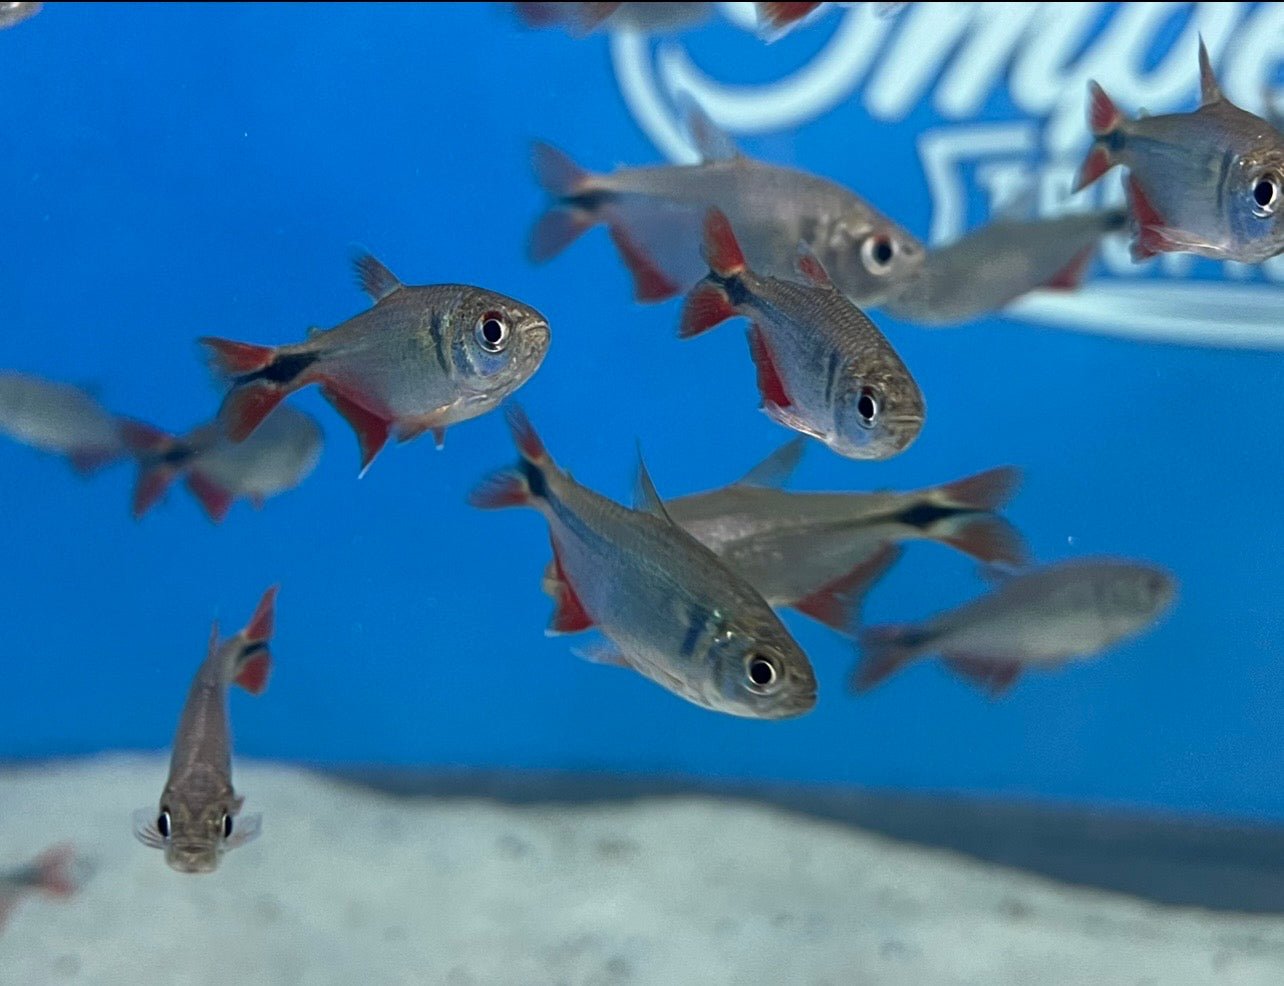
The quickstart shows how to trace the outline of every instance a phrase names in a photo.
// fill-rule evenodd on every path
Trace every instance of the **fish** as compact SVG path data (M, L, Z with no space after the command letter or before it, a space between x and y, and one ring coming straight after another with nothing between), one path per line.
M27 2L27 0L0 0L0 29L9 28L38 14L44 5L40 2Z
M863 657L852 677L853 690L864 693L916 658L938 653L949 668L995 697L1007 691L1026 668L1055 666L1096 656L1103 650L1152 626L1175 601L1177 586L1171 574L1151 564L1105 558L1089 558L1051 565L1006 577L992 593L918 624L872 626L860 634Z
M1165 252L1186 252L1214 259L1258 263L1284 252L1284 136L1271 124L1231 103L1221 92L1201 37L1199 44L1201 103L1195 112L1126 118L1097 82L1089 82L1089 121L1094 141L1077 179L1076 190L1087 186L1117 165L1126 166L1125 190L1131 216L1133 260L1140 261Z
M123 457L126 451L117 419L86 392L77 387L15 372L0 372L0 432L26 445L66 457L78 472L87 475Z
M806 283L757 274L747 263L727 216L713 208L706 217L704 249L710 272L688 295L681 315L680 338L692 338L738 315L750 319L748 338L764 412L776 423L819 440L839 454L854 459L886 459L904 451L917 437L924 423L925 405L918 385L890 343L864 313L835 288L817 257L803 244L797 255L797 273Z
M447 426L485 414L529 380L542 364L550 343L549 323L537 310L515 299L478 287L456 284L404 286L383 263L365 253L354 261L358 282L374 303L372 308L330 329L313 329L303 342L278 346L259 345L212 337L202 337L217 370L232 381L220 413L230 441L243 442L288 394L316 382L324 398L348 421L357 435L363 476L392 433L401 443L432 431L440 448Z
M896 294L879 305L881 310L898 319L933 326L960 324L997 311L1034 289L1073 290L1079 287L1103 237L1128 227L1129 215L1126 209L1106 209L1093 212L1023 220L1000 218L943 247L930 249L921 268L901 284Z
M706 709L746 718L785 719L802 715L815 707L817 687L811 664L770 607L753 588L668 517L641 460L637 472L636 509L627 508L583 486L556 465L520 407L510 404L505 415L520 457L515 468L491 474L470 494L469 503L478 508L534 507L546 518L561 585L548 633L570 633L596 626L606 642L582 655L596 662L628 667L679 696Z
M168 866L180 873L206 873L215 871L223 854L255 839L261 831L261 815L241 813L243 799L233 788L227 692L233 682L255 696L265 691L272 663L268 643L274 630L276 585L265 591L248 625L229 639L220 641L217 622L212 628L207 653L191 685L176 732L168 778L157 808L140 808L133 813L134 836L146 846L163 850Z
M122 423L122 434L138 461L139 473L132 501L132 515L139 520L180 477L213 522L222 522L236 498L247 498L260 509L268 498L298 486L313 470L320 459L323 440L321 428L311 415L282 404L245 440L237 444L228 439L220 421L211 421L182 436L171 435L143 422L128 420Z
M520 2L513 5L519 18L528 28L562 27L574 37L583 37L601 30L634 32L651 35L676 33L696 27L711 19L716 4L703 2ZM767 40L775 40L822 5L818 2L763 2L754 4L762 36Z
M72 843L63 843L51 847L26 864L0 872L0 930L4 927L11 912L23 898L39 892L57 898L69 898L77 892L87 877L91 868L88 860L80 856Z
M541 141L533 144L532 159L537 180L554 202L532 226L527 253L533 263L543 263L558 255L587 230L603 223L633 280L635 300L646 304L682 295L703 276L699 249L706 210L714 206L730 218L751 267L765 275L793 278L799 242L806 243L844 294L857 304L876 305L924 262L925 250L920 241L848 189L821 176L748 158L690 99L685 104L686 125L703 159L699 164L620 168L609 174L594 174L579 166L563 152Z

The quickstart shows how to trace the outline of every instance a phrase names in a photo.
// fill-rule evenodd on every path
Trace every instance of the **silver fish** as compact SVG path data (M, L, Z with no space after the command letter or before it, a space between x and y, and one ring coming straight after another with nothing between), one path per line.
M27 2L27 0L0 0L0 29L9 28L36 15L44 7L42 2Z
M140 518L165 495L170 485L181 477L213 522L222 522L236 498L247 498L260 509L267 498L295 487L312 472L320 458L323 439L321 428L312 416L286 405L278 406L248 438L239 443L231 442L218 420L201 426L182 436L172 436L141 422L125 421L121 431L140 464L132 505L134 519Z
M515 469L494 474L474 491L469 502L484 509L531 506L547 518L561 585L549 633L575 632L595 625L610 642L590 659L630 667L674 693L705 708L738 716L765 719L791 718L808 712L816 702L816 680L807 658L760 595L666 516L643 465L638 468L638 510L628 509L584 487L556 466L521 410L510 405L506 416L521 457Z
M66 456L77 470L88 473L123 456L126 451L116 419L85 392L75 387L13 372L0 372L0 431L27 445Z
M212 629L206 656L190 688L176 733L168 779L157 809L141 808L133 813L134 835L147 846L163 849L169 867L182 873L205 873L215 871L223 853L252 841L260 832L261 818L258 814L240 815L244 799L234 792L231 777L231 746L226 693L233 682L257 696L265 690L271 662L268 642L273 632L276 586L267 589L247 627L226 641L219 641L217 622Z
M984 226L943 247L930 249L922 266L899 286L897 292L881 304L882 310L899 319L927 325L955 325L997 311L1035 288L1070 290L1077 288L1103 237L1128 225L1127 210L1110 209L1094 212L1028 220L1001 219Z
M1195 112L1126 119L1098 84L1091 82L1089 120L1094 140L1075 189L1086 186L1119 163L1130 169L1125 181L1133 228L1132 256L1139 261L1163 252L1187 252L1218 259L1257 263L1284 252L1284 136L1266 121L1232 104L1221 92L1201 38L1199 49L1201 104Z
M1028 558L1019 532L993 512L1008 502L1019 486L1020 471L1009 467L994 469L942 485L914 491L861 493L793 492L779 488L802 452L802 441L794 439L729 487L668 500L665 506L671 518L717 554L775 606L790 606L844 632L852 631L864 593L898 556L887 548L910 540L934 540L951 546L989 564L1021 566Z
M574 37L583 37L599 30L619 31L624 30L652 34L673 33L697 26L712 17L714 4L706 2L519 2L514 4L517 15L526 26L532 28L562 27Z
M528 247L529 257L539 264L557 255L585 231L603 222L633 277L637 301L659 301L681 294L703 275L698 249L706 210L714 206L730 218L751 267L765 275L792 277L799 242L806 243L844 294L859 304L877 304L924 261L924 248L918 240L849 190L829 180L805 172L756 161L741 154L698 108L688 106L688 127L704 157L702 164L620 168L608 175L592 174L548 144L536 143L532 156L538 181L556 202L533 226Z
M1011 577L985 596L919 624L870 628L861 635L864 657L852 679L856 691L867 691L913 659L938 653L951 669L996 695L1008 689L1026 666L1055 666L1073 660L1090 658L1106 648L1151 626L1175 601L1177 583L1169 573L1152 565L1107 559L1084 559L1048 566Z
M822 441L836 453L855 459L886 459L907 449L922 429L925 411L922 394L905 364L869 318L833 286L819 260L804 247L798 257L798 271L808 284L758 274L748 266L727 218L715 208L706 218L704 251L711 272L688 296L682 315L679 337L690 338L740 314L750 319L749 342L765 414L779 424Z
M58 898L68 898L78 890L88 876L91 868L89 861L79 855L73 845L65 843L49 848L30 862L14 868L0 872L0 929L2 929L14 907L26 896L41 893Z
M551 337L545 317L526 304L491 291L466 285L405 286L373 256L363 255L356 259L357 278L375 303L373 308L329 330L314 329L302 343L271 347L208 337L199 340L211 350L216 366L233 380L222 414L231 441L244 441L287 394L313 383L354 429L359 441L363 474L393 432L403 442L431 430L440 446L447 426L484 414L529 380L543 362Z

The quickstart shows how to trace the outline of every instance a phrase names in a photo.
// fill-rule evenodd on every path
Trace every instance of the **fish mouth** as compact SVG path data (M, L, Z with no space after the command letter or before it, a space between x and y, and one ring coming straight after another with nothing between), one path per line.
M166 863L177 872L192 874L214 872L218 864L218 853L210 847L191 845L171 845L166 853Z

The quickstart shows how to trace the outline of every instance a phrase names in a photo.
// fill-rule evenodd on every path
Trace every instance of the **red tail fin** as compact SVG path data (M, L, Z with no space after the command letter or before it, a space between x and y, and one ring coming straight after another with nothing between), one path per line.
M199 503L213 522L220 523L226 517L235 496L228 490L198 470L191 470L186 478L186 486Z
M773 27L780 28L791 25L804 18L819 6L820 2L759 2L754 5L757 9L759 19Z
M1003 518L989 514L977 514L960 518L954 518L946 522L946 532L939 538L942 542L986 564L997 564L1020 567L1029 562L1029 552L1019 531Z
M472 506L482 509L498 509L528 505L532 501L529 487L521 474L512 470L502 470L487 477L470 492L466 501Z
M163 498L178 474L172 466L162 464L153 466L140 468L132 499L131 509L132 517L136 520L140 519Z
M217 370L225 375L234 376L258 371L268 366L274 359L276 352L273 347L245 343L214 337L202 337L198 341L210 350L211 361Z
M227 396L219 413L230 441L238 443L248 438L282 401L287 394L286 390L277 385L263 381L256 381L234 387Z
M861 605L866 594L890 569L901 557L903 550L898 546L889 544L882 547L853 567L851 571L793 604L793 608L844 634L851 633L859 619Z
M851 679L851 688L858 693L867 692L893 674L914 658L913 649L907 644L912 629L902 624L869 628L861 634L860 641L864 654Z
M279 585L273 585L267 589L261 598L256 610L244 632L246 639L251 642L263 642L269 640L273 634L274 626L275 601L279 590Z
M539 464L551 461L546 449L521 406L511 402L505 410L505 418L513 440L521 456L528 461Z
M76 859L76 848L68 842L49 848L34 861L36 876L35 886L47 893L59 897L67 897L75 893L79 886L72 873L72 866Z
M130 419L124 419L119 422L119 433L129 451L139 454L156 453L166 450L173 441L173 436L147 423Z
M736 316L737 312L732 305L726 292L720 285L707 280L697 285L688 295L683 307L678 335L683 339L692 338Z
M1090 104L1088 117L1090 129L1094 137L1104 136L1115 130L1122 120L1122 115L1114 103L1101 87L1094 81L1089 81Z
M242 633L245 643L233 675L233 681L252 695L261 695L266 688L271 668L271 656L266 644L273 634L275 601L280 586L272 586L264 594L250 622Z
M711 269L721 277L731 277L745 271L745 260L730 223L725 214L718 209L712 207L706 215L704 227L704 255Z
M996 510L1007 504L1018 490L1021 482L1021 472L1017 467L1006 466L988 470L941 486L937 491L940 499L949 506L985 511Z

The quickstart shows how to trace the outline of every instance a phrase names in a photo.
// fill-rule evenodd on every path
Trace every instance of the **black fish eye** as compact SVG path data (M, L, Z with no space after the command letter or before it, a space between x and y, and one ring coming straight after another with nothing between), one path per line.
M484 314L478 321L475 332L479 344L488 352L497 353L503 350L506 344L509 332L507 322L500 313L491 311Z
M745 658L745 665L746 673L751 690L760 693L767 693L777 683L780 677L779 671L774 661L766 656L760 654L752 653Z
M887 273L895 255L895 247L890 237L885 234L880 234L866 239L862 245L862 254L865 265L870 272L879 275Z
M878 414L879 406L875 391L867 386L861 389L856 404L856 409L862 425L866 427L872 427Z
M231 815L232 814L224 813L222 819L223 839L227 839L231 837L233 829L233 819Z
M167 808L162 808L157 820L156 826L159 834L165 839L169 839L172 833L171 814Z
M1255 206L1254 211L1255 215L1264 218L1274 213L1276 209L1280 195L1280 185L1279 178L1271 173L1260 177L1254 185L1252 192Z

